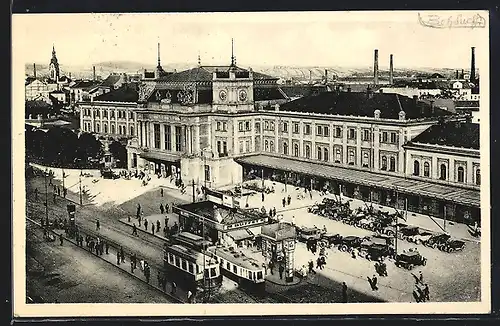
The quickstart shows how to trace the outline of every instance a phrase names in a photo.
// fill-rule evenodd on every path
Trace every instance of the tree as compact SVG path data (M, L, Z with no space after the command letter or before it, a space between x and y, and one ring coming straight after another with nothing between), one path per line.
M102 157L103 151L103 144L98 140L90 133L82 133L78 139L77 153L77 157L81 162L86 163L88 162L88 158L92 158L97 159Z
M125 145L124 146L121 142L114 140L109 146L109 150L113 156L118 162L117 163L117 167L124 168L126 168L127 164L127 151Z
M78 136L72 131L65 128L56 127L49 130L46 135L44 143L44 159L46 163L64 166L72 165L74 162L76 157Z

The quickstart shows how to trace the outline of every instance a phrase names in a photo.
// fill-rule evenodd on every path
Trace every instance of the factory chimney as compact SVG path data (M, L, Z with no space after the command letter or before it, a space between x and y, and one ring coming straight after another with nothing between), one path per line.
M36 65L37 64L33 63L33 73L35 80L36 78Z
M390 66L389 77L389 81L390 85L393 85L393 76L394 78L393 73L393 54L390 54Z
M459 70L456 70L456 77L454 78L459 79Z
M328 82L328 72L326 68L325 70L325 84L329 83Z
M471 47L471 67L470 78L470 82L473 83L475 82L475 47Z
M96 73L95 66L93 66L93 81L97 80L96 79Z
M377 85L378 85L378 49L375 49L374 52L374 84Z
M465 74L464 73L464 69L462 69L461 74L461 79L464 79Z

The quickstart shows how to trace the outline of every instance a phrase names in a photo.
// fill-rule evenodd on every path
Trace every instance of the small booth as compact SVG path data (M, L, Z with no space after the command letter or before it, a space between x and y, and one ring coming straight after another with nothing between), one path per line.
M268 260L278 265L284 265L285 276L286 282L293 282L294 270L294 257L296 233L295 227L286 223L276 223L263 226L261 232L262 244L262 255Z

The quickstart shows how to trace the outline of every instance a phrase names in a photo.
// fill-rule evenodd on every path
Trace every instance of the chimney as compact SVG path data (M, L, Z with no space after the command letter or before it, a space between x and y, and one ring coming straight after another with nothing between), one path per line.
M430 102L431 113L433 114L435 113L434 102L432 99Z
M328 81L328 72L326 68L325 70L325 83L329 82Z
M461 74L461 79L465 79L464 78L465 73L464 75L464 69L462 69Z
M96 73L95 66L93 66L93 81L97 80L96 79Z
M392 85L393 85L393 54L390 54L390 63L389 80L389 84Z
M378 85L378 49L375 49L374 52L374 84L377 85Z
M470 82L473 83L475 82L475 47L471 47L471 67L470 78Z
M454 78L459 79L459 70L456 70L456 77Z
M35 80L36 78L36 65L37 64L33 63L33 73Z

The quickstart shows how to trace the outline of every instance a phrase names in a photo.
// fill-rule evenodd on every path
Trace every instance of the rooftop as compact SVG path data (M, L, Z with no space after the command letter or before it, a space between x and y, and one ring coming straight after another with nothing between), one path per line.
M279 109L285 111L339 115L350 116L359 116L374 117L374 110L380 110L380 118L385 119L399 119L399 112L404 111L406 115L406 119L413 119L451 115L451 112L434 107L433 110L429 104L396 94L359 92L325 92L315 96L303 97L284 104Z
M129 83L123 85L119 88L95 97L93 101L119 102L137 102L139 97L137 88L137 84L133 83Z
M213 253L217 256L225 260L236 264L250 270L261 269L262 267L262 263L251 257L245 256L243 252L239 252L226 248L210 247L208 250Z
M102 83L98 81L88 80L79 80L81 81L76 81L74 85L70 86L72 88L77 88L90 89L101 84Z
M216 222L220 213L221 224L232 224L244 222L248 222L263 218L264 218L258 210L251 210L231 209L222 205L209 201L202 201L198 202L180 205L176 206L179 208L190 212L209 219Z
M264 235L271 237L278 241L289 238L294 238L296 234L296 230L295 227L289 224L285 223L273 223L275 224L271 224L263 226L261 234Z
M191 82L212 81L213 76L213 72L217 71L222 73L229 72L231 66L202 66L163 76L159 77L161 81L166 82ZM277 80L278 78L273 77L257 72L253 72L253 80ZM248 70L235 66L234 67L235 73L249 72Z
M479 108L479 101L477 100L475 101L455 101L455 107L459 107L457 108L464 107L475 107Z
M479 124L467 122L446 122L431 126L412 140L412 141L407 144L416 143L433 144L453 147L474 149L479 150L480 140L480 133Z
M113 87L116 83L120 81L124 76L117 74L113 74L112 72L101 84L101 86Z

